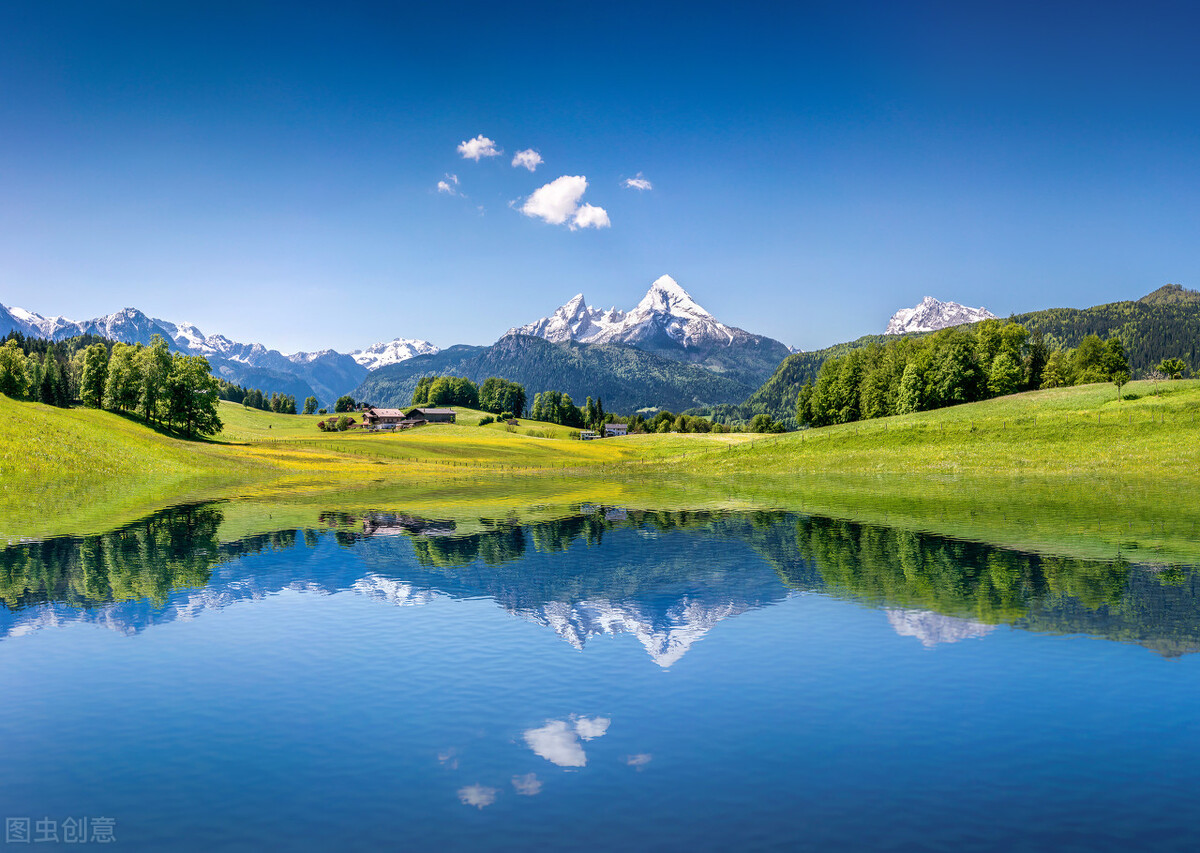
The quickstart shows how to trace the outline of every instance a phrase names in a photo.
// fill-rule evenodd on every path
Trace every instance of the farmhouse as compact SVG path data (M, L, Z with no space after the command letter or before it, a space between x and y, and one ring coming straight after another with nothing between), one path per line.
M454 423L456 419L456 414L452 408L413 408L404 413L404 418L411 420L422 420L429 423Z
M370 427L377 427L385 425L395 425L406 419L405 413L397 409L367 407L362 408L363 425Z
M623 436L627 435L628 429L628 425L625 423L608 423L603 426L603 431L606 436Z

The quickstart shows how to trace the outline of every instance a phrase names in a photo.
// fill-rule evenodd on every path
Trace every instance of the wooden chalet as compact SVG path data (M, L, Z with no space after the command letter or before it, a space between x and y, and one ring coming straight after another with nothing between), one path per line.
M428 423L454 423L456 419L456 414L454 410L450 408L413 408L404 413L405 418L411 420L421 420Z
M628 429L628 425L625 423L608 423L603 426L603 433L607 436L623 436L627 435Z
M405 419L406 415L401 409L377 408L368 406L362 409L362 421L365 426L376 427L389 424L394 425L398 424Z

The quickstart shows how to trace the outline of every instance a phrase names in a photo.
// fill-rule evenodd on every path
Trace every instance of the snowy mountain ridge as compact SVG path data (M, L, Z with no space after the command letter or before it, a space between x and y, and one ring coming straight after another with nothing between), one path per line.
M127 308L106 316L78 322L61 316L48 317L22 308L0 306L0 338L14 331L32 337L60 340L84 334L91 334L130 344L149 344L154 334L162 335L173 349L188 355L201 355L209 360L215 374L232 383L291 394L300 399L314 393L324 405L331 405L336 398L354 390L372 370L422 354L439 352L439 348L427 341L401 338L376 344L348 355L330 349L286 354L257 343L240 343L220 334L207 335L194 325L153 318L134 308Z
M407 338L397 338L389 342L377 343L363 350L354 350L349 355L359 364L371 371L384 366L401 362L418 355L433 354L440 352L440 348L427 341Z
M955 302L943 302L927 295L916 307L899 309L889 321L885 334L899 334L936 331L941 329L988 319L996 319L996 316L985 308L971 308Z
M623 311L613 307L606 310L588 306L582 293L578 294L550 315L528 324L510 329L507 334L520 334L540 337L555 343L572 341L580 343L614 343L634 345L665 339L685 348L717 345L728 346L747 336L746 332L723 324L697 303L683 287L669 275L663 275L654 281L641 301L631 311Z

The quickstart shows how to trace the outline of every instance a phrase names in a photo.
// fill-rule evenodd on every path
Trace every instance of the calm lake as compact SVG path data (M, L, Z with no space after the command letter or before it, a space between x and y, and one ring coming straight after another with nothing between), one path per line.
M133 850L771 850L1196 850L1200 840L1194 809L1200 778L1200 576L1193 567L1035 555L923 534L786 513L647 513L585 504L569 514L449 521L390 513L315 512L307 527L230 536L226 507L217 504L173 509L107 535L22 544L0 551L0 807L8 843L50 846L80 835Z

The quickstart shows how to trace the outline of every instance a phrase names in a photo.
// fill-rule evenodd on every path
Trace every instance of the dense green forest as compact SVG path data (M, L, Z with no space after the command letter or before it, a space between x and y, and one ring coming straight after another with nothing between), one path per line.
M821 426L910 413L983 400L1027 390L1111 381L1119 388L1130 380L1129 368L1120 339L1114 336L1103 342L1097 335L1087 335L1076 349L1050 351L1040 333L1032 334L1021 324L988 320L971 325L949 328L918 338L894 338L884 343L876 343L825 360L814 383L806 383L798 393L796 419L798 423Z

